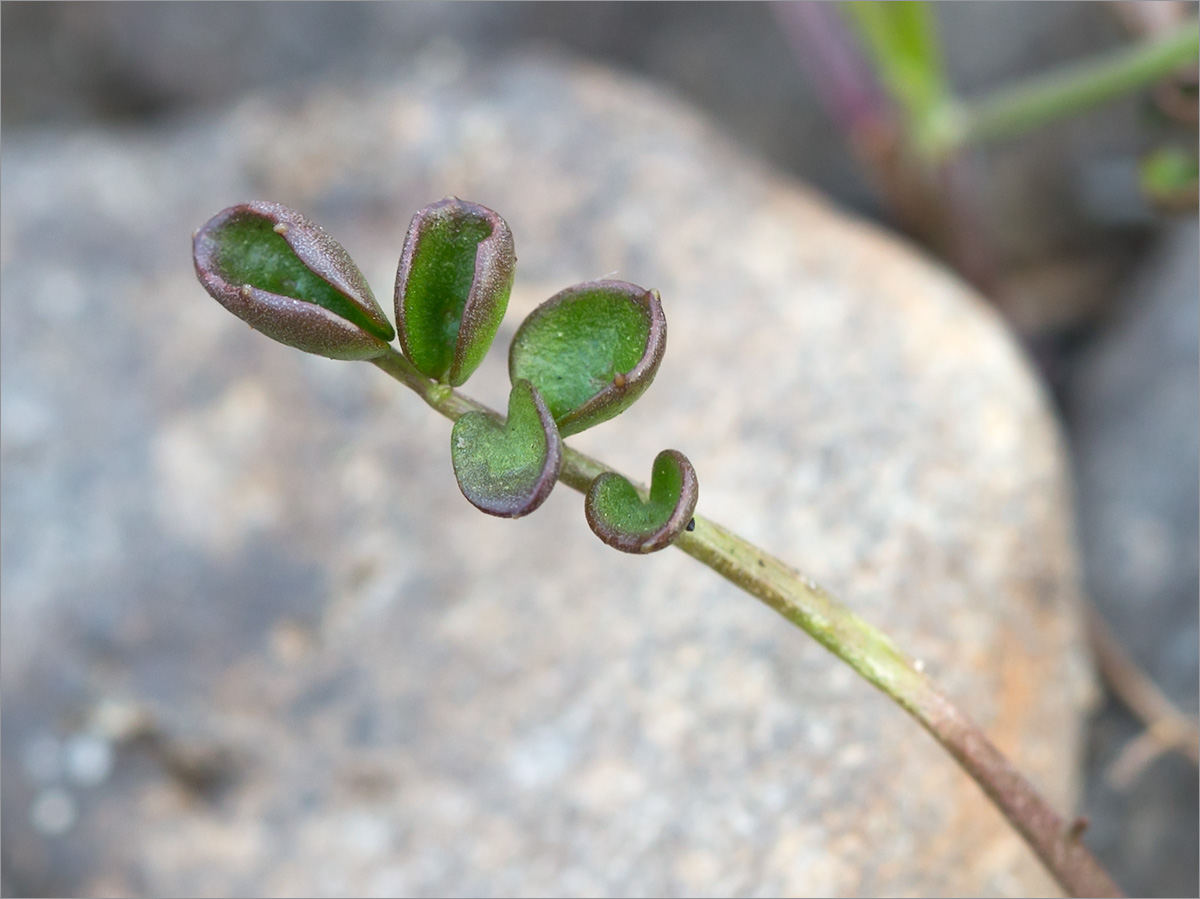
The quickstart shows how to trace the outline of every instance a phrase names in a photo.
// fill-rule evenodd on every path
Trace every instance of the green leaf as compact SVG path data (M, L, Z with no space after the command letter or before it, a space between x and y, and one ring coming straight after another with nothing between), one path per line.
M665 348L666 324L658 294L626 282L603 280L579 284L561 291L533 311L519 327L510 348L509 369L512 382L528 378L542 394L564 438L612 418L632 404L648 388L658 370Z
M501 422L483 412L467 412L456 421L451 436L452 463L461 492L475 506L486 513L507 518L516 518L529 514L545 501L557 480L562 466L562 441L543 399L529 381L518 381L510 392L507 421Z
M1195 208L1200 170L1195 149L1189 152L1173 147L1164 147L1153 152L1142 161L1139 174L1142 190L1158 205L1169 210Z
M419 371L427 376L457 386L465 382L484 358L506 311L514 276L515 259L512 235L505 221L489 208L450 197L416 212L410 225L398 269L395 290L396 317L402 351Z
M931 138L951 109L951 94L945 75L933 6L921 0L858 0L840 5L849 14L868 50L881 82L905 115L909 133L919 140Z
M691 521L698 498L698 483L694 469L687 457L675 450L664 450L658 454L654 462L648 498L644 501L636 488L624 477L614 472L603 473L592 484L585 499L585 511L589 525L603 542L621 551L632 553L648 553L662 549L674 542Z
M302 350L338 359L365 359L381 355L395 334L361 273L344 249L319 227L300 214L280 204L258 201L231 207L217 214L193 235L193 257L198 278L207 291L227 309L269 337Z

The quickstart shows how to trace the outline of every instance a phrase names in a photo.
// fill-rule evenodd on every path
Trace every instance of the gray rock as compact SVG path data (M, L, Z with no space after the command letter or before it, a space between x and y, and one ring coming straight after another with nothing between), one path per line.
M1200 654L1198 586L1200 579L1200 441L1196 418L1200 399L1200 260L1200 231L1195 219L1174 224L1139 274L1125 289L1121 311L1080 363L1067 400L1077 467L1080 536L1088 590L1101 614L1137 663L1183 712L1196 716ZM1103 776L1121 749L1142 728L1118 705L1108 707L1092 739L1091 758L1097 775L1089 779L1088 814L1099 823L1095 843L1112 865L1126 872L1130 895L1191 895L1197 891L1197 769L1184 759L1169 756L1156 761L1131 788L1117 789Z
M252 333L203 294L192 276L187 234L224 205L256 196L281 200L323 223L351 252L385 299L411 211L450 193L497 208L513 227L520 263L502 347L527 311L565 284L610 274L660 289L670 323L669 352L653 389L623 417L571 441L641 479L665 445L687 452L701 477L700 511L803 567L915 655L1065 811L1073 803L1086 680L1075 616L1078 593L1060 443L1043 395L997 318L959 282L895 240L753 164L676 101L605 71L529 59L481 70L428 67L396 81L251 97L230 112L144 132L41 133L8 138L2 174L3 606L3 826L6 884L16 892L196 894L1017 894L1053 888L1029 853L963 774L914 723L803 634L678 552L634 558L610 551L587 530L580 496L560 486L537 514L514 522L480 516L457 492L448 457L449 424L373 368L303 356ZM499 347L467 390L500 406L508 384Z
M1200 575L1200 438L1195 423L1200 387L1200 317L1197 246L1200 233L1194 220L1177 223L1127 291L1121 314L1078 366L1068 399L1072 441L1076 448L1080 531L1090 595L1120 633L1137 660L1177 703L1193 714L1197 711L1197 583Z

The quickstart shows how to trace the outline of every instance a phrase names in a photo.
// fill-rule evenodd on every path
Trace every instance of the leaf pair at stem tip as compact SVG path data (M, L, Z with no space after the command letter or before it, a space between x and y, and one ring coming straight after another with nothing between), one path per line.
M193 235L193 255L198 278L209 293L230 311L267 336L304 351L337 359L372 359L385 353L396 335L360 271L344 248L306 217L278 203L257 201L230 207L215 216ZM503 317L511 289L515 259L511 234L501 218L485 207L450 199L428 206L413 216L398 269L395 298L401 349L422 375L457 386L465 381L482 360Z

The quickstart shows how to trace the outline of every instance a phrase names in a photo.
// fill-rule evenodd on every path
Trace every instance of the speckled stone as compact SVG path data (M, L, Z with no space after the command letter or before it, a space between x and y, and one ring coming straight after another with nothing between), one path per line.
M251 97L232 110L146 132L27 133L6 139L0 253L3 269L3 827L6 888L21 893L468 895L932 895L1041 893L1053 887L982 795L917 726L806 636L677 551L636 558L610 551L587 530L580 496L560 486L537 514L514 522L483 517L460 496L449 464L449 424L372 367L303 356L253 333L200 291L191 270L188 234L221 207L253 197L281 200L322 223L356 258L380 297L387 297L410 214L449 193L497 208L513 228L519 260L513 300L496 348L466 390L498 407L507 395L503 350L524 313L571 282L611 275L660 289L669 323L668 351L656 383L635 408L571 442L643 480L660 448L685 451L701 478L700 511L802 567L914 654L1065 811L1074 802L1086 678L1074 611L1078 595L1060 442L1043 396L998 319L959 282L900 242L766 171L669 96L603 71L530 57L486 70L426 63L395 81ZM81 769L69 748L82 738L93 750Z

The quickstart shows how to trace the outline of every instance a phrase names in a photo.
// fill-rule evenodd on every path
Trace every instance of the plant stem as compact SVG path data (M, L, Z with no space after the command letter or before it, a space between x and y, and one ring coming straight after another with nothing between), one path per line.
M927 676L884 635L798 571L713 522L696 515L694 531L682 533L674 545L758 599L804 631L907 711L955 758L1028 843L1065 891L1074 896L1120 896L1120 891L1080 840L1082 830L1078 823L1065 821L969 718L940 693ZM373 363L421 395L429 405L453 421L468 411L480 411L499 417L497 412L449 388L425 379L400 353L390 349ZM584 493L596 477L612 468L565 445L560 481Z
M914 664L882 633L835 600L823 588L762 550L715 524L697 517L695 531L683 534L675 545L710 567L796 624L908 712L956 759L1027 842L1065 891L1074 896L1117 896L1121 892L1079 839L1081 832L1062 818L968 716L954 706Z
M1200 48L1200 25L1194 19L1161 38L1137 44L1084 63L1000 89L989 96L959 105L957 127L946 132L938 149L944 153L952 152L967 144L1013 137L1049 121L1078 113L1085 109L1147 86L1169 75L1178 68L1196 61Z

